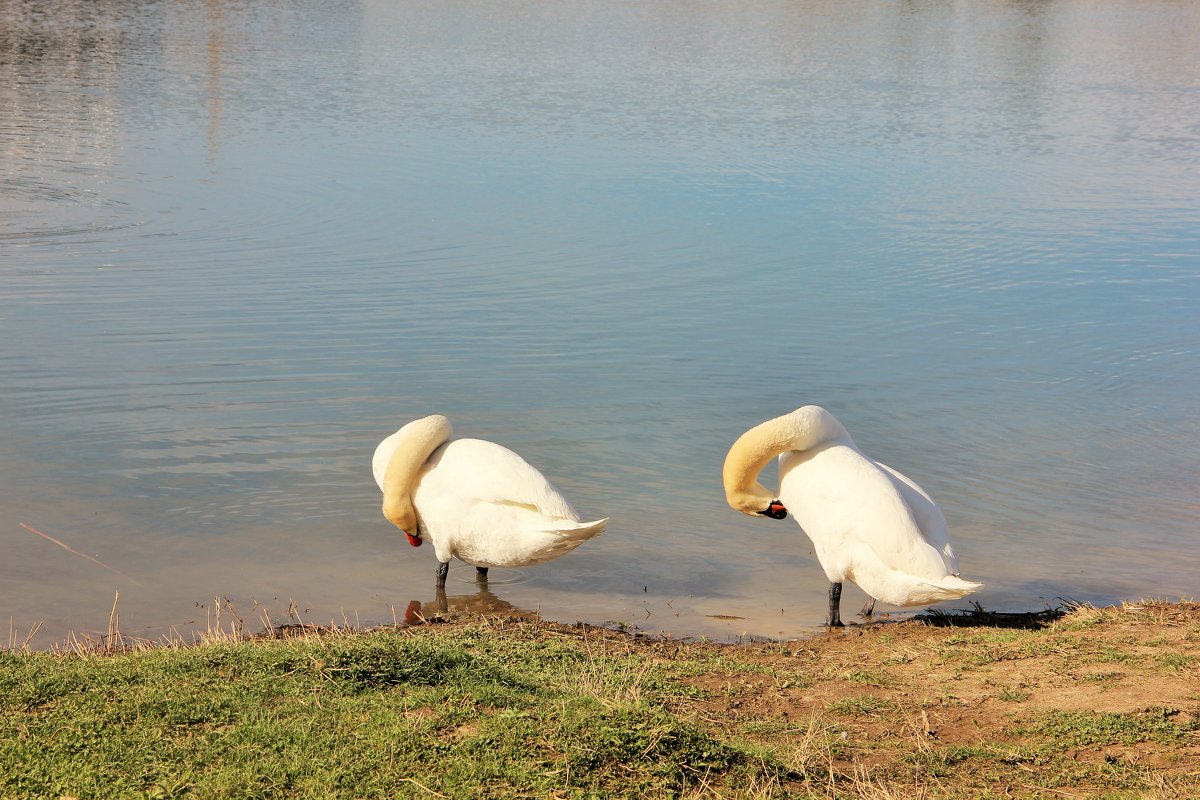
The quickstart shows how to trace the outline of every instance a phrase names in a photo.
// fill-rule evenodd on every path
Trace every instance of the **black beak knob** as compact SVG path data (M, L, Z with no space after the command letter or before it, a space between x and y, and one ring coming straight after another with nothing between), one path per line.
M783 519L787 517L787 511L785 506L779 501L772 501L768 508L758 514L774 519Z

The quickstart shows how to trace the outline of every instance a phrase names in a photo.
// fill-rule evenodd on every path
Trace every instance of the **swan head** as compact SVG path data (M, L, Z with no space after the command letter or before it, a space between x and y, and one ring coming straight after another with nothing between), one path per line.
M375 452L372 464L374 476L383 493L382 513L386 519L405 532L410 544L415 547L422 543L418 523L417 512L413 504L412 497L420 478L422 469L432 453L452 435L452 429L447 418L441 415L432 415L408 423L380 443Z
M787 518L787 508L778 500L773 500L765 510L757 512L760 515L779 520Z
M728 505L735 510L751 516L766 516L773 519L784 519L787 515L786 508L773 493L760 484L757 479L765 465L776 454L768 443L764 444L760 425L740 437L729 450L723 468L723 484Z
M411 490L398 490L390 492L385 491L382 506L382 512L385 518L399 528L406 536L410 545L418 548L423 542L419 529L416 511L411 498Z
M423 542L418 526L416 512L408 496L385 495L382 510L384 517L404 532L410 545L414 547L420 546Z
M733 509L752 516L763 516L778 520L785 519L788 515L787 509L782 502L760 486L761 491L730 490L726 488L726 496L727 502Z

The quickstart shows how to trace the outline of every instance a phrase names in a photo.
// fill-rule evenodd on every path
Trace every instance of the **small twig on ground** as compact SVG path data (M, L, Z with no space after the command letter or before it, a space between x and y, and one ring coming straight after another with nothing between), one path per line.
M1050 792L1072 798L1086 798L1086 795L1055 788L1026 785L1023 785L1023 788L1039 791L1043 791Z
M442 794L431 789L413 778L399 778L403 782L408 782L413 784L425 791L435 796L445 798L450 796Z

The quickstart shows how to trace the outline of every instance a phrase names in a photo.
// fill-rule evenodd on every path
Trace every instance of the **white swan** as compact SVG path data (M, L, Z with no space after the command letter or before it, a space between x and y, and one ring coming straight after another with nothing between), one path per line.
M471 439L448 441L453 431L446 416L434 415L408 423L379 444L372 459L373 476L383 493L383 515L405 532L412 546L419 546L426 537L432 541L439 566L437 585L444 586L450 560L455 557L477 567L479 576L486 577L488 566L515 567L541 563L563 555L605 530L608 518L584 523L568 503L540 472L507 448L491 442Z
M983 584L961 580L942 511L913 480L863 454L842 425L826 409L810 405L756 426L741 436L728 451L722 473L728 505L743 513L783 519L789 510L813 543L816 555L830 582L828 626L841 628L840 597L843 580L853 581L871 597L861 614L870 617L876 599L901 607L919 605L960 597L980 589ZM773 457L779 456L780 499L757 482L758 475Z

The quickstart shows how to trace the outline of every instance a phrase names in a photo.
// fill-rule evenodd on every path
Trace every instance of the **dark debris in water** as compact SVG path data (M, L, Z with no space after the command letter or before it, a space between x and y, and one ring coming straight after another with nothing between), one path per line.
M1069 610L1062 607L1049 608L1041 611L1017 612L1006 612L988 611L977 603L972 603L973 608L948 612L937 609L931 609L912 618L926 625L937 627L989 627L1016 628L1033 630L1042 628L1064 617Z

